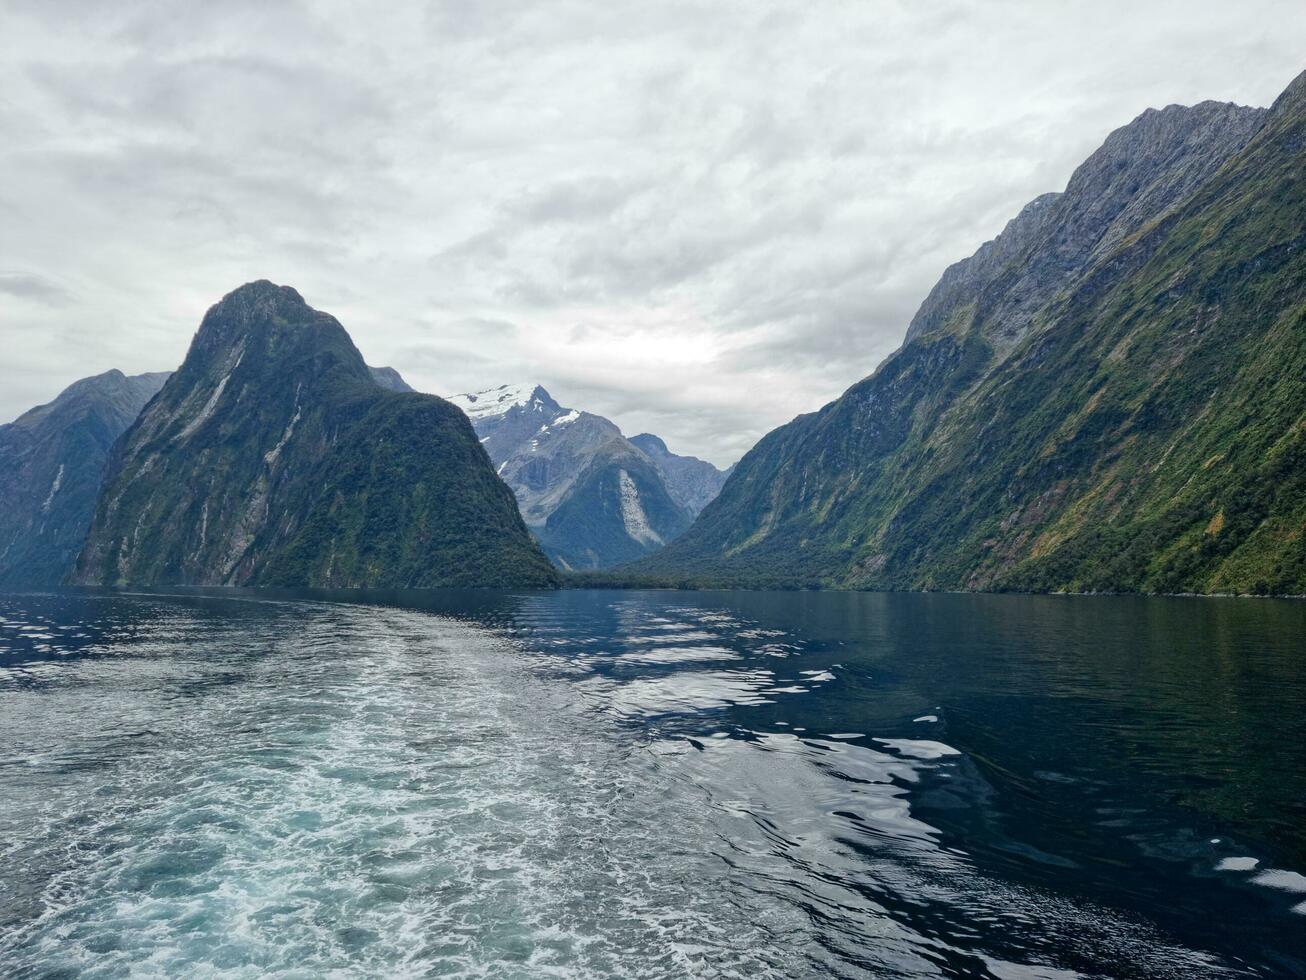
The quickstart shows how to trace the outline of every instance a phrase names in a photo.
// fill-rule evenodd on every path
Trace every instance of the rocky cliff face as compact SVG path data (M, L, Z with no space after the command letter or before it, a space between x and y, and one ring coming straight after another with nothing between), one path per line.
M917 314L903 347L836 401L769 434L740 462L722 492L681 539L635 567L638 573L697 582L828 585L869 588L1305 592L1306 574L1306 98L1305 75L1268 111L1213 104L1148 112L1113 136L1073 177L1064 194L1037 199L994 241L948 271Z
M908 340L935 329L950 327L960 332L977 328L999 351L1009 349L1026 334L1039 311L1094 263L1130 236L1184 200L1244 146L1262 122L1266 110L1207 101L1193 107L1169 106L1161 110L1150 109L1109 135L1102 147L1074 172L1064 192L1045 194L1029 203L995 240L984 245L972 256L947 269L908 327Z
M516 384L451 397L468 415L497 470L516 495L524 518L555 563L572 570L604 568L656 550L680 534L719 488L722 476L710 463L671 454L656 436L637 436L648 449L624 437L617 426L601 416L562 407L540 385Z
M116 446L73 580L85 584L300 585L325 586L552 585L557 577L525 530L509 490L498 480L463 413L434 396L397 392L379 385L338 320L308 307L293 289L257 281L232 292L207 313L184 361Z
M116 369L75 383L51 402L28 411L12 423L0 427L0 575L0 585L7 587L36 587L56 585L69 573L88 530L109 450L167 379L167 373L126 376Z

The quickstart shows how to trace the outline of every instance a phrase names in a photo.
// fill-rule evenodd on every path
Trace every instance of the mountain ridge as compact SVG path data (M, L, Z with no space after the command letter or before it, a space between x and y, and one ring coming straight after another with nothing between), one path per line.
M126 376L118 368L74 382L48 403L34 407L0 429L0 497L6 505L0 511L0 585L32 587L56 586L68 574L89 528L103 471L113 445L167 380L167 372Z

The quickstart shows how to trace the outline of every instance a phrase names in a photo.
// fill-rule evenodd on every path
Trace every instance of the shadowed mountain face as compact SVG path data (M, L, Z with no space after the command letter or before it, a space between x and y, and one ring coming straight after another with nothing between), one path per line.
M0 583L8 587L38 587L59 584L71 569L89 527L108 454L112 446L168 378L167 372L126 377L117 369L75 382L50 403L32 409L11 423L0 428Z
M1064 194L1040 197L977 255L950 268L916 316L902 348L835 402L770 433L740 462L720 495L680 540L636 566L636 572L700 582L812 584L865 588L1306 592L1306 80L1304 75L1268 111L1215 104L1150 111L1114 134L1073 176Z
M519 383L450 398L466 412L501 477L513 488L524 518L555 563L566 569L601 569L655 551L683 531L721 485L725 476L709 463L670 453L659 438L645 435L628 441L617 426L602 416L561 407L541 386Z
M693 457L671 453L663 440L655 435L645 433L631 437L630 442L647 456L661 476L671 497L695 516L718 495L730 471L722 471L709 462Z
M207 313L184 362L116 446L73 580L85 584L293 585L334 586L553 585L557 577L525 530L510 492L497 479L462 412L435 396L396 392L380 385L336 319L308 307L293 289L257 281L232 292Z

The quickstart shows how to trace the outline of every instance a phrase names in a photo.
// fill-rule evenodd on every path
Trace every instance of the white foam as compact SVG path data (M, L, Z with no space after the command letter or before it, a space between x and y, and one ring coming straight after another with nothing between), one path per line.
M960 751L953 747L939 741L889 738L875 738L876 742L884 745L903 755L924 760L935 760L946 757L961 755Z
M1251 880L1257 884L1276 889L1296 893L1306 893L1306 876L1296 872L1280 869L1268 869L1254 876Z
M1218 862L1215 870L1226 871L1236 871L1240 872L1254 870L1259 864L1259 860L1253 857L1244 856L1242 857L1227 857Z

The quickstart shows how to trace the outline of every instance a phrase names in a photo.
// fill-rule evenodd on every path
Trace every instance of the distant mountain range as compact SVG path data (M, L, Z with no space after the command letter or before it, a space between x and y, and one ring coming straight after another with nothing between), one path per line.
M650 553L682 533L723 484L726 475L709 462L669 452L661 438L645 434L626 439L615 424L601 416L560 406L542 386L529 383L504 385L484 391L451 396L449 400L466 412L497 471L516 494L524 519L556 565L569 570L605 568Z
M627 570L629 578L698 584L834 586L847 588L1306 593L1306 73L1267 110L1212 103L1148 111L1118 131L1074 173L1064 193L1037 198L974 256L949 268L912 321L902 348L837 400L768 434L741 461L718 497L679 540Z
M262 281L237 288L207 313L181 367L170 377L116 445L110 457L93 519L71 579L79 584L304 585L339 587L421 587L455 585L552 586L558 576L528 534L510 492L494 473L463 412L435 396L393 390L406 386L394 371L368 369L339 321L308 306L295 290Z
M59 584L69 573L88 531L109 450L167 379L168 373L145 374L129 377L115 370L75 382L50 403L32 409L10 424L0 425L0 570L0 587L49 586Z

